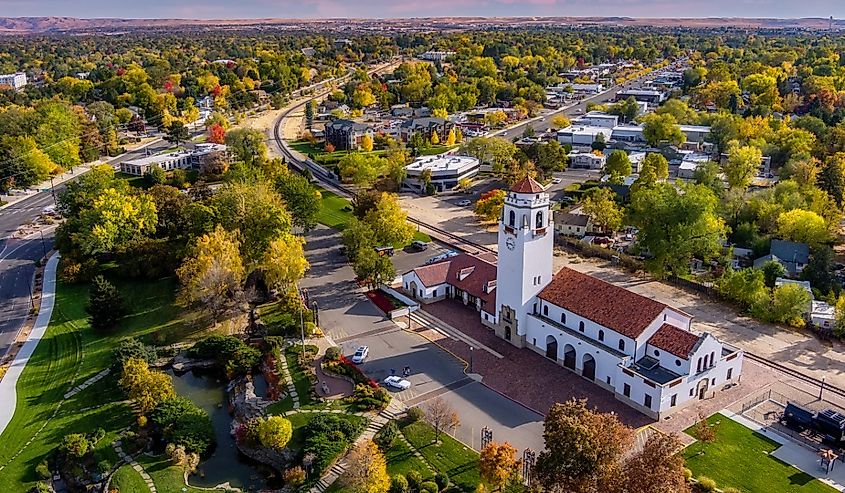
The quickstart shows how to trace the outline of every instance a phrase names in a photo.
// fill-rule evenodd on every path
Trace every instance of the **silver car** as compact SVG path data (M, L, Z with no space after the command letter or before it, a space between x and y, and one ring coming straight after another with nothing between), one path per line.
M364 345L365 346L359 346L356 350L352 357L352 362L356 364L363 363L368 356L369 350L368 346Z

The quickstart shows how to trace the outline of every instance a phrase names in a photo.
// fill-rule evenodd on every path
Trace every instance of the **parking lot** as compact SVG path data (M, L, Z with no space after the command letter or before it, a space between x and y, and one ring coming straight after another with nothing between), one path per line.
M391 373L391 369L400 375L405 366L410 366L411 374L408 378L412 385L410 389L403 391L393 391L394 396L409 405L423 405L432 398L441 397L452 405L459 414L462 424L455 432L456 438L476 448L480 447L480 429L485 426L493 430L495 440L508 441L521 450L528 447L542 449L542 417L466 376L462 361L429 340L415 333L404 330L384 316L363 294L362 290L354 281L354 273L340 252L340 233L321 226L307 234L306 252L311 268L301 283L309 292L310 298L318 303L321 326L328 337L341 347L345 355L351 356L359 345L367 345L370 349L368 358L361 366L367 375L380 381ZM422 264L429 258L447 250L433 242L424 252L397 251L392 258L398 274Z

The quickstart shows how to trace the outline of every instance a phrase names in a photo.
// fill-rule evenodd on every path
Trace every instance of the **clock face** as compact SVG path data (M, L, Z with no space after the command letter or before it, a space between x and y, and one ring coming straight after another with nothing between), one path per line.
M515 246L515 242L513 238L507 238L506 243L507 248L510 250L514 250Z

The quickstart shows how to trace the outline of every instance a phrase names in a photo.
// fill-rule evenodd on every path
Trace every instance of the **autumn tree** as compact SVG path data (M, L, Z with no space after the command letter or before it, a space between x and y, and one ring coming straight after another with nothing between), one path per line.
M380 157L357 152L353 152L343 157L338 163L338 169L342 180L348 183L350 182L361 187L368 188L377 180L388 166L387 159Z
M484 192L475 204L475 213L484 221L490 222L498 220L502 213L506 192L500 189Z
M122 248L132 241L145 235L154 233L157 221L157 213L155 205L148 195L141 193L133 194L114 188L107 188L94 198L89 207L81 211L78 222L79 228L74 235L74 241L79 245L82 252L87 255L93 255L114 251Z
M746 189L751 183L761 165L762 157L762 153L759 148L752 146L733 146L728 153L728 159L723 168L728 184L731 188L736 188L742 190Z
M220 177L228 171L229 167L229 160L224 152L212 152L205 155L200 158L200 164L199 168L200 174L207 177L216 178Z
M447 432L457 428L460 424L460 419L458 414L446 400L438 397L427 403L424 409L424 420L434 428L435 432L435 441L439 441L440 434L445 431Z
M552 128L557 129L562 129L571 126L571 122L564 114L560 114L555 116L551 119Z
M516 458L516 454L517 450L507 442L502 443L490 442L480 451L479 468L482 479L495 490L500 490L506 485L508 481L518 470L520 462Z
M226 130L220 123L214 123L208 127L207 132L206 141L210 143L223 144L225 141Z
M779 285L772 291L772 305L767 318L773 322L782 323L797 327L804 326L804 315L809 310L812 299L812 295L802 286L794 283Z
M625 462L624 467L625 485L627 491L641 493L688 493L690 489L684 474L685 463L682 453L683 445L674 434L658 433L651 434L641 450L635 452Z
M151 370L144 360L132 357L124 363L122 376L120 382L129 399L135 401L141 413L147 413L153 410L158 403L177 396L170 376L163 372Z
M269 287L283 290L294 285L304 276L305 272L310 266L304 255L303 247L305 240L290 233L283 233L280 237L271 241L263 259L261 268L264 272L266 282Z
M534 468L534 475L539 486L551 493L590 493L600 491L616 491L622 474L620 460L633 441L633 431L621 424L614 414L594 412L588 409L585 401L571 400L565 403L554 404L546 416L544 422L544 434L545 450L538 455Z
M283 449L289 441L292 435L292 425L289 420L281 416L270 416L263 420L258 425L257 433L260 442L263 446L278 449Z
M454 127L449 130L449 131L447 135L445 145L449 147L455 146L456 142L456 134L455 129Z
M236 234L225 230L222 226L218 225L214 231L198 238L191 253L176 272L182 286L179 292L178 299L183 306L199 303L212 313L215 323L220 315L240 297L245 271L239 250L239 242Z
M623 212L615 200L615 193L610 188L602 187L595 187L588 192L582 206L584 213L604 232L610 232L617 231L622 225Z
M814 247L830 240L830 235L824 219L814 212L800 209L795 209L781 213L777 219L777 232L778 236L784 239L796 242L806 243Z
M374 233L377 246L394 245L406 245L412 241L414 233L414 228L407 220L407 212L402 209L397 196L389 193L383 192L374 208L366 213L363 221L368 224Z
M374 142L373 138L370 134L365 134L361 139L361 144L360 144L362 151L366 152L370 152L373 150Z
M387 463L384 455L375 443L371 440L364 440L355 446L346 458L348 466L341 479L342 483L350 490L355 493L386 493L390 487L391 481L387 471Z

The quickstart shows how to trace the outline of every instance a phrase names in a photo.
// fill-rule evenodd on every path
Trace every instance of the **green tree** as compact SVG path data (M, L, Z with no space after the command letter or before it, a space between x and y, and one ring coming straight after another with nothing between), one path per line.
M171 123L167 130L165 137L165 140L178 146L182 143L190 139L190 133L187 127L182 122L177 120Z
M93 278L91 287L89 293L89 300L86 306L86 311L89 315L89 324L95 330L101 331L114 328L118 321L125 315L126 311L123 298L115 286L102 276L98 275Z
M60 448L68 454L69 456L78 460L82 459L89 451L91 447L90 442L84 434L78 433L70 434L64 436L61 443Z
M611 106L608 110L608 114L618 115L623 122L631 122L639 115L639 104L633 96L630 97Z
M308 179L301 175L291 172L280 174L276 181L276 187L292 217L293 225L308 231L312 230L317 225L317 218L322 206L322 196L315 186L310 183Z
M751 146L746 146L742 147L736 146L730 149L728 153L728 159L723 168L728 184L731 188L736 188L742 190L746 189L751 183L761 165L762 157L762 153L759 148Z
M567 153L557 140L553 140L539 146L535 163L538 170L544 177L548 177L555 171L561 171L565 169L567 160Z
M614 183L618 184L622 183L625 177L629 176L632 172L632 165L626 152L621 150L613 150L607 158L603 172L610 176L610 183Z
M841 286L834 274L834 265L835 261L833 249L828 246L820 246L815 248L809 259L808 263L801 272L801 278L810 282L812 287L825 295L831 292L838 294Z
M845 152L839 152L826 159L818 175L819 183L819 188L827 192L838 204L842 205L845 198Z
M305 110L306 127L310 132L312 128L315 112L315 100L310 100L306 102L304 112Z
M384 192L381 196L375 208L365 214L364 220L372 229L378 246L397 245L407 245L413 240L414 228L407 220L407 213L401 208L397 196Z
M660 114L652 113L642 118L643 124L643 135L649 145L654 146L662 142L665 142L672 145L681 145L686 139L679 126L675 117L668 113Z
M695 171L693 179L695 183L706 186L712 190L718 195L722 194L724 188L720 174L721 170L717 162L709 161L699 166Z
M345 182L350 182L361 187L369 188L388 167L388 163L386 159L381 157L354 152L343 157L338 163L338 168L341 178Z
M662 181L668 179L668 162L664 156L658 153L648 153L641 163L641 172L645 169L650 168L653 172L657 180Z
M582 206L583 212L604 232L613 232L618 230L622 226L623 211L618 205L615 200L615 194L610 188L600 187L595 187L588 192Z
M144 174L144 178L149 186L158 185L164 184L167 180L167 173L161 167L156 164L152 164Z
M229 151L235 159L243 163L248 166L261 166L267 159L267 147L265 142L266 138L263 132L259 130L246 128L239 128L231 130L226 133L225 141Z
M39 184L48 179L53 172L57 170L57 166L47 154L39 149L34 138L27 136L7 136L0 137L0 192L8 191L11 187L25 188Z
M292 219L280 195L266 182L251 183L231 183L222 188L212 197L210 204L215 211L219 222L227 231L238 231L240 240L241 255L249 268L260 262L271 241L290 231L292 226Z
M188 453L205 454L215 442L214 429L210 418L207 412L185 397L177 396L159 402L150 414L150 420L154 427L159 431L166 442L179 446L183 446Z
M761 268L764 275L765 283L768 288L774 288L776 280L779 278L787 277L788 273L785 267L780 262L773 260L767 260Z
M717 282L716 287L722 295L737 302L755 316L764 316L770 304L770 291L766 286L764 273L759 269L752 269L748 268L735 271L728 269Z
M640 230L638 236L638 246L648 253L650 257L646 264L657 274L688 272L690 260L694 257L706 259L713 258L720 254L727 230L723 220L716 214L719 203L718 197L709 189L700 185L685 185L679 189L668 183L658 183L651 189L639 189L632 193L630 211L634 223Z
M772 301L772 305L769 319L775 322L784 323L789 325L798 327L804 324L803 316L808 311L812 298L803 286L796 284L789 283L776 287L773 292Z
M396 271L389 257L385 255L379 255L375 250L373 246L368 248L361 248L353 260L353 269L358 279L366 282L369 286L374 287L386 282L392 281L396 276Z

